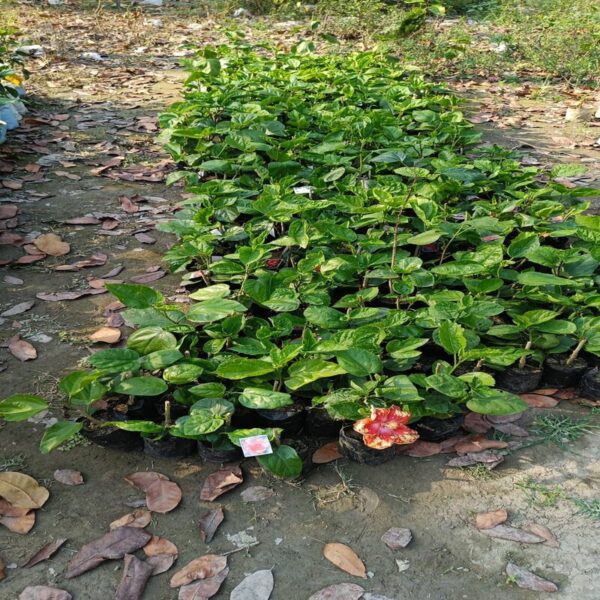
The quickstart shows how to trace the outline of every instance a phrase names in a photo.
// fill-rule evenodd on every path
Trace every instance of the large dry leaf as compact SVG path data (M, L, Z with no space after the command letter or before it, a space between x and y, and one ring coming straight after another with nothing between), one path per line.
M63 221L63 223L73 225L96 225L101 223L100 219L92 216L85 216L81 217L77 217Z
M475 527L480 530L485 529L489 529L505 522L509 516L505 509L500 509L492 511L477 513L475 520Z
M314 452L312 456L312 462L315 464L325 464L337 460L342 457L342 455L339 450L338 441L334 441L326 444L321 447Z
M537 523L533 523L524 527L525 530L530 532L544 539L543 545L555 548L559 548L560 544L558 540L551 530L545 526Z
M133 277L129 280L136 283L145 284L150 283L160 279L166 275L166 271L158 270L160 271L151 272L136 276Z
M120 559L126 554L134 552L148 543L152 536L142 529L129 527L120 527L83 546L79 552L69 561L65 575L66 578L71 578L81 574L97 566L108 559Z
M24 568L29 568L39 563L48 559L56 553L60 548L67 540L67 538L60 538L45 545L33 555L23 567Z
M452 467L459 467L459 468L471 466L478 464L483 464L487 469L492 469L505 460L503 456L490 450L491 451L486 451L474 453L468 453L448 461L447 466Z
M544 592L558 592L558 587L552 582L542 578L527 570L512 563L508 563L506 569L507 575L513 579L519 587L529 590Z
M510 423L498 423L493 425L494 429L503 433L517 437L528 437L529 435L528 431L514 423L508 422Z
M519 397L524 401L531 407L536 408L551 408L556 406L560 401L550 396L543 395L530 393L531 394L521 394Z
M491 428L491 424L486 420L484 415L477 413L470 412L464 417L463 428L466 430L475 433L485 433Z
M349 546L339 543L329 543L325 545L323 552L325 558L342 570L352 575L366 579L366 572L365 565L355 552Z
M139 600L143 597L143 593L148 580L151 576L153 571L153 567L131 554L125 554L124 563L123 575L115 594L114 600Z
M61 256L70 252L70 245L62 240L58 235L51 233L40 235L40 236L33 240L33 244L43 253L53 256Z
M17 315L27 311L31 309L35 305L35 301L28 301L17 304L9 309L5 310L4 312L0 313L0 317L8 317Z
M5 219L9 219L13 218L17 215L18 211L17 205L11 204L2 204L0 207L0 219L4 220Z
M502 449L508 446L507 442L499 440L493 440L479 437L475 437L468 441L462 442L455 445L454 449L456 453L461 454L475 453L482 452L489 449Z
M212 501L223 494L235 488L243 482L243 475L240 466L234 466L218 470L207 477L203 485L200 495L200 499L204 501Z
M411 457L429 457L440 453L442 449L441 444L434 442L430 442L420 440L408 445L398 447L401 453Z
M407 528L391 528L382 535L381 539L390 549L395 550L406 547L411 541L413 536L411 530Z
M61 589L44 586L29 586L21 592L17 600L72 600L72 595L66 591Z
M149 543L143 549L147 557L146 562L153 567L153 576L162 573L168 570L178 558L178 550L175 544L164 538L153 536Z
M207 544L211 542L217 529L224 519L224 514L222 508L219 508L209 511L202 516L199 521L200 532L200 536L203 542Z
M242 500L245 502L261 502L266 500L270 498L275 495L275 491L271 489L264 486L251 486L243 491L240 495Z
M152 515L150 511L143 508L139 508L132 512L127 514L120 518L110 523L109 528L111 530L124 526L140 528L146 527L152 520Z
M480 532L490 537L523 543L535 544L544 542L544 538L517 528L500 524L488 529L482 529Z
M159 473L153 472L138 472L124 477L127 482L142 490L146 495L146 504L148 509L154 512L165 513L175 509L179 504L182 497L182 493L180 488L176 483L171 481L165 476Z
M230 600L269 600L273 589L274 583L273 575L271 570L259 570L245 577L240 584L233 589L230 595Z
M227 567L227 559L225 556L209 554L193 560L182 569L173 575L170 581L170 587L174 588L189 584L199 579L205 579L213 577L222 571Z
M55 480L65 485L72 486L76 486L81 485L85 482L82 475L79 471L72 469L58 469L54 472L53 476Z
M89 336L89 339L94 342L111 344L115 343L119 341L121 337L121 333L120 329L111 327L102 327Z
M25 514L18 516L8 516L4 515L0 517L0 524L4 526L14 533L23 534L27 534L32 529L35 524L35 511L33 510L23 509L27 511Z
M212 577L207 578L181 587L178 596L178 600L207 600L216 594L219 590L223 582L229 574L229 568L225 567L224 569Z
M358 600L363 597L364 589L359 585L351 583L343 583L331 585L316 592L309 597L308 600Z
M44 487L39 485L35 479L27 475L16 472L4 472L0 474L0 494L4 499L15 507L33 509L41 508L45 503L49 496L49 491Z
M16 336L9 341L8 346L10 353L22 362L37 358L37 351L32 344Z

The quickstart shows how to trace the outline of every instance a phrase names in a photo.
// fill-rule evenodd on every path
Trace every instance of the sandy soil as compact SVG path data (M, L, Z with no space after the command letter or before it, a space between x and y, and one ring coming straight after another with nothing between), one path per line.
M180 462L155 460L138 453L120 453L91 445L43 456L35 449L43 426L6 425L0 429L0 462L22 456L22 470L49 485L51 495L30 535L22 536L0 529L0 555L9 566L7 579L0 583L0 598L14 599L26 585L51 584L69 590L77 600L103 600L112 596L121 576L121 561L112 561L73 580L63 581L60 575L70 557L83 544L103 534L111 521L132 510L125 504L141 496L121 479L130 472L152 468L180 483L185 497L180 507L167 515L156 515L148 530L171 540L179 547L179 567L201 554L231 551L241 531L260 542L256 547L230 555L231 573L216 599L226 598L248 572L272 567L275 578L274 600L304 599L328 584L354 580L371 593L370 599L404 600L519 599L535 596L509 583L503 569L510 560L559 584L558 599L597 600L600 521L579 514L567 495L590 499L598 495L600 472L598 437L590 433L567 449L545 444L514 451L500 467L486 477L446 467L447 455L417 460L402 456L380 467L366 467L344 461L315 468L299 486L269 479L251 462L244 462L245 484L217 501L227 516L210 547L200 540L197 521L210 505L198 499L204 477L215 468L192 459ZM32 62L33 77L28 86L34 106L31 115L54 123L32 123L9 144L0 148L0 160L15 161L15 170L6 176L19 179L27 175L24 165L38 161L40 145L75 167L50 166L38 182L25 182L21 191L0 190L0 202L16 202L21 210L17 232L56 232L71 244L71 254L4 271L25 280L19 287L0 283L1 309L32 298L39 292L84 289L88 275L100 276L120 263L126 268L117 278L126 280L160 264L160 256L172 241L169 236L150 230L157 243L148 246L133 238L133 233L169 216L169 204L180 197L181 189L165 187L164 183L132 182L89 174L94 167L111 158L100 144L108 140L116 153L126 156L124 167L141 162L156 166L164 157L154 141L155 132L140 132L140 117L153 117L176 98L182 75L177 69L178 50L182 41L214 39L214 23L200 16L146 15L146 19L160 17L163 23L155 28L141 15L89 14L19 5L14 8L25 31L46 49L46 57ZM35 391L54 398L56 380L89 352L86 336L104 323L103 308L111 299L105 294L67 302L37 302L33 310L0 323L0 341L19 333L36 346L39 358L22 364L0 347L2 394ZM558 155L565 147L551 138L568 136L558 121L549 123L547 106L530 125L516 130L485 125L485 138L517 147L525 139L541 162L561 158L571 162L585 158L591 168L590 181L597 179L600 154L588 145L569 148L567 157ZM490 539L472 526L475 512L506 507L512 525L522 526L535 522L548 526L560 540L560 548ZM333 541L349 544L366 563L370 578L363 582L341 572L321 557L324 543ZM63 225L62 221L94 212L117 214L119 235L101 235L100 227ZM67 545L52 559L27 570L19 568L41 545L58 537L69 537ZM389 527L410 527L415 538L407 548L392 553L379 539ZM109 255L105 266L74 272L55 272L52 266L85 258L98 251ZM152 578L144 597L152 600L175 599L178 593L167 586L171 572ZM550 504L517 484L528 480L550 487L563 486L563 497ZM86 485L70 488L51 480L55 468L76 468L85 475ZM275 496L259 504L243 504L239 491L256 484L273 487ZM121 211L119 197L137 195L163 198L140 205L154 210L128 214ZM582 409L562 402L552 413L581 417ZM179 281L173 275L152 284L172 294ZM101 52L107 59L98 63L79 56L85 51ZM14 258L15 248L0 245L0 258ZM409 569L399 572L394 559L409 560ZM69 114L65 121L51 118L57 114ZM81 179L68 178L55 171L78 175ZM482 100L505 102L489 94ZM49 194L37 199L30 192Z

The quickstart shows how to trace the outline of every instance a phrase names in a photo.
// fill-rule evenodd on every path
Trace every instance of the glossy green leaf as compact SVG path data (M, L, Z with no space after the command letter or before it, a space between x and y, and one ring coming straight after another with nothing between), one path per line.
M40 442L40 451L42 454L46 454L55 449L75 436L80 431L83 426L83 423L68 421L60 421L48 427L45 431Z

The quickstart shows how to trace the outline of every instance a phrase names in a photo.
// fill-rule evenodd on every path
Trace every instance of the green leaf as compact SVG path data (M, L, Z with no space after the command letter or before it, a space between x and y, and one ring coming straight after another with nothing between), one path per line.
M418 390L408 377L404 375L398 375L386 379L382 386L378 390L378 394L387 399L395 403L415 402L420 401L423 399L419 394Z
M575 281L564 278L555 276L551 274L532 271L518 273L517 280L521 285L538 287L545 286L575 286L579 284Z
M100 377L101 373L92 371L74 371L61 379L58 388L70 398L80 393L81 392Z
M216 374L227 379L238 380L251 377L255 377L267 374L274 371L274 366L270 363L262 360L242 358L233 358L223 361L216 370Z
M167 382L180 385L183 384L195 382L203 372L203 368L197 365L188 363L179 363L168 367L163 372L163 379Z
M117 382L112 389L116 393L134 396L158 396L167 391L168 387L166 383L160 378L152 376L144 376L140 377L134 377Z
M221 417L214 415L212 411L208 410L198 410L188 416L184 416L177 420L177 425L181 427L182 432L187 436L195 436L206 435L214 432L220 429L225 424L225 420Z
M122 283L123 284L112 283L105 286L114 296L129 308L143 309L151 307L164 302L164 296L158 291L145 285Z
M189 297L195 300L202 301L218 298L223 298L227 297L230 293L230 289L229 285L225 284L215 284L198 290L190 294Z
M522 232L516 236L516 238L512 241L507 250L509 256L513 258L523 258L530 252L540 247L538 234L529 232Z
M144 434L158 434L163 432L164 427L152 421L142 420L130 420L128 421L112 421L104 422L103 426L107 427L111 426L125 431L136 432Z
M437 241L441 237L442 233L436 230L431 230L409 237L406 241L407 243L419 246L431 244Z
M253 409L273 409L280 408L294 403L289 393L277 392L269 389L255 388L248 387L244 389L238 400L245 407Z
M243 313L247 310L245 306L237 301L220 298L213 298L193 305L190 309L187 316L190 321L198 323L208 323L221 320L236 313Z
M6 421L11 422L23 421L49 408L48 403L40 397L34 395L20 394L16 394L0 401L0 417Z
M225 394L226 388L223 384L215 382L207 382L209 383L204 383L191 387L187 391L194 396L200 398L220 398Z
M177 345L177 340L173 334L159 327L146 327L133 332L127 340L127 347L136 351L142 355L147 355L158 351L175 349Z
M465 336L463 327L450 321L444 321L437 330L434 331L433 339L439 345L450 355L454 355L459 354L465 350L467 346L467 340Z
M444 373L439 373L428 376L425 380L428 386L445 395L454 398L460 398L464 397L467 391L467 386L465 382L451 375Z
M40 442L40 451L42 454L46 454L58 447L65 442L72 438L80 431L84 423L80 423L68 421L59 421L46 429Z
M345 171L345 167L339 167L334 169L328 173L323 177L323 182L327 183L335 181L339 179L344 175Z
M498 416L512 414L524 411L528 409L528 405L516 395L501 390L482 388L474 390L472 398L466 402L468 408L474 412Z
M375 353L359 348L355 348L335 353L338 364L349 374L359 377L366 377L367 375L377 373L381 371L383 365L379 357Z
M173 349L168 349L164 350L160 350L149 353L142 358L142 367L147 370L152 371L159 369L163 369L171 365L184 358L184 355L179 350Z
M110 348L112 349L100 350L88 358L88 362L93 366L106 373L114 373L139 370L140 364L140 356L135 350L120 348Z
M307 359L292 364L289 368L289 377L285 382L286 386L292 390L296 390L307 384L322 378L331 377L347 373L344 369L337 364L318 359Z
M303 313L305 318L310 322L324 329L338 329L347 327L348 320L345 314L332 308L320 306L309 306Z
M286 445L281 445L273 448L273 453L269 455L265 455L256 457L257 461L262 467L278 477L296 479L302 474L303 465L302 460L298 455L295 449Z
M216 416L225 420L229 420L235 411L235 406L230 402L222 398L201 398L194 403L190 408L190 414L193 414L197 412L205 412L207 411Z

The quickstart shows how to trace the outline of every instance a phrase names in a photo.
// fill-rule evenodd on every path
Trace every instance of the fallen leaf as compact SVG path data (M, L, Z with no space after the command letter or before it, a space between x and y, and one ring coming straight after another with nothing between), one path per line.
M0 220L9 219L13 218L17 215L18 211L18 207L13 204L0 204Z
M264 501L270 498L276 494L272 489L262 486L251 486L243 491L240 495L244 502L259 502Z
M155 243L156 239L144 233L136 233L134 237L141 243L150 245Z
M4 231L0 233L0 245L12 245L19 246L23 241L23 237L17 234L10 232L6 232Z
M217 529L224 519L223 509L219 507L219 508L209 511L202 516L199 521L200 532L200 536L203 542L207 544L211 542Z
M122 578L115 593L114 600L142 600L145 587L149 578L151 577L153 570L152 566L141 560L131 554L126 554L124 558L124 565Z
M45 586L27 586L18 597L18 600L72 600L72 595L66 591L61 589Z
M564 388L566 389L559 390L554 394L555 398L569 400L576 398L578 394L577 390L573 388Z
M121 337L121 333L120 329L116 328L108 327L102 327L88 337L90 340L97 343L101 342L102 343L112 344L118 342Z
M543 542L544 538L520 529L505 525L500 524L490 528L479 530L490 537L523 543L535 544Z
M132 277L131 280L132 282L144 284L146 283L150 283L159 279L160 279L166 275L166 271L155 271L157 272L152 272Z
M531 394L520 394L519 397L524 401L531 407L536 408L551 408L556 406L560 401L549 396L542 395L530 393Z
M101 225L102 230L109 231L116 229L119 225L119 221L113 218L106 218L102 220L102 227Z
M309 597L308 600L358 600L363 597L364 588L356 584L350 583L343 583L331 585L316 592Z
M200 499L204 501L214 501L216 498L240 485L243 481L243 475L240 466L234 466L221 469L209 475L206 479L201 490Z
M3 279L4 282L11 285L21 285L25 282L21 279L10 275L6 275Z
M205 600L210 598L218 592L223 582L229 574L229 567L226 567L215 575L207 578L181 587L178 596L178 600Z
M81 216L83 217L78 217L70 219L63 221L64 224L75 225L96 225L101 223L100 219L92 216Z
M401 453L411 457L427 457L439 454L442 450L440 443L438 443L419 440L409 445L398 447Z
M398 572L403 572L409 569L410 568L410 564L408 560L400 559L395 559L396 565L398 569Z
M9 309L5 310L4 312L0 313L0 317L8 317L17 315L27 311L31 309L35 305L35 301L28 301L17 304Z
M331 562L340 569L352 575L366 579L366 570L363 562L353 550L349 546L339 543L329 543L325 545L323 552L325 558Z
M23 565L23 568L29 568L35 565L48 559L56 553L62 546L67 540L67 538L60 538L45 545L39 550L29 559L27 563Z
M503 424L494 424L494 429L503 433L517 437L528 437L529 435L528 431L521 427L513 423L507 423Z
M57 301L74 300L87 295L87 291L79 291L77 292L73 291L71 292L39 293L35 294L37 298L45 301L49 301L53 302Z
M130 527L143 528L147 526L152 520L152 515L150 511L144 508L140 508L114 521L109 524L109 529L113 530L120 527L126 526Z
M55 480L65 485L72 486L76 486L81 485L85 482L82 475L79 471L72 469L58 469L54 471L53 476Z
M480 530L485 529L489 529L505 522L509 516L505 509L500 509L492 511L477 513L475 520L475 527Z
M494 425L499 424L506 424L515 422L519 420L523 416L524 412L517 412L519 413L514 413L506 415L497 416L491 415L485 415L485 420Z
M534 591L549 592L558 592L558 587L552 582L542 578L527 570L512 563L508 563L506 569L506 574L514 580L518 587Z
M18 508L37 509L43 507L49 496L49 491L44 487L39 485L35 479L27 475L17 472L0 472L0 495L13 506Z
M12 179L4 179L0 182L5 188L13 190L19 190L23 188L23 184L21 181Z
M147 557L146 562L153 567L153 576L167 571L174 563L178 557L178 550L175 544L164 538L153 536L149 543L142 549Z
M35 510L22 509L26 512L19 516L10 516L4 515L0 517L0 524L4 526L11 531L22 535L27 533L32 529L35 524Z
M454 448L456 453L461 454L476 453L491 449L502 449L508 446L507 442L499 440L494 440L483 438L472 438L472 440L463 442L456 444Z
M142 529L130 527L120 527L83 546L79 551L69 562L64 576L68 579L79 575L97 566L108 559L120 559L126 554L136 551L148 543L152 536Z
M490 451L482 451L484 452L468 453L462 456L449 460L446 466L453 467L466 467L478 464L483 464L489 469L493 469L499 464L504 461L504 457L497 453Z
M170 581L170 587L173 588L188 584L199 579L206 579L215 576L227 567L227 557L219 555L209 554L193 560L182 569L173 575Z
M537 523L533 523L524 527L525 530L530 532L544 539L543 545L555 548L559 548L560 544L558 540L551 530L545 526Z
M42 252L48 255L55 256L61 256L70 252L70 245L62 240L58 235L51 233L41 235L33 240L33 244Z
M395 550L406 547L411 541L413 536L411 530L407 528L389 528L383 535L381 539L388 548Z
M9 341L8 348L11 354L22 362L37 359L37 352L34 346L28 342L16 336Z
M269 600L274 586L274 582L273 575L271 570L259 570L245 577L232 591L230 595L230 600Z
M457 435L446 439L439 442L440 448L440 453L447 453L454 452L454 449L457 444L465 441L470 439L470 435Z
M532 391L531 393L538 395L554 396L560 390L557 388L545 388L541 389L537 389Z
M124 478L127 482L141 490L146 494L146 504L149 510L155 512L164 513L169 512L177 507L181 501L182 495L181 490L177 484L171 481L165 476L159 473L153 472L138 472L127 476Z
M312 456L312 462L315 464L325 464L342 458L342 454L340 453L337 441L333 441L325 444L315 451Z
M484 415L477 413L470 412L465 416L463 424L463 428L468 431L475 433L486 433L491 427L490 423L485 419Z
M121 209L125 212L132 214L138 212L141 208L136 204L129 198L125 196L119 197L119 200L121 205Z

